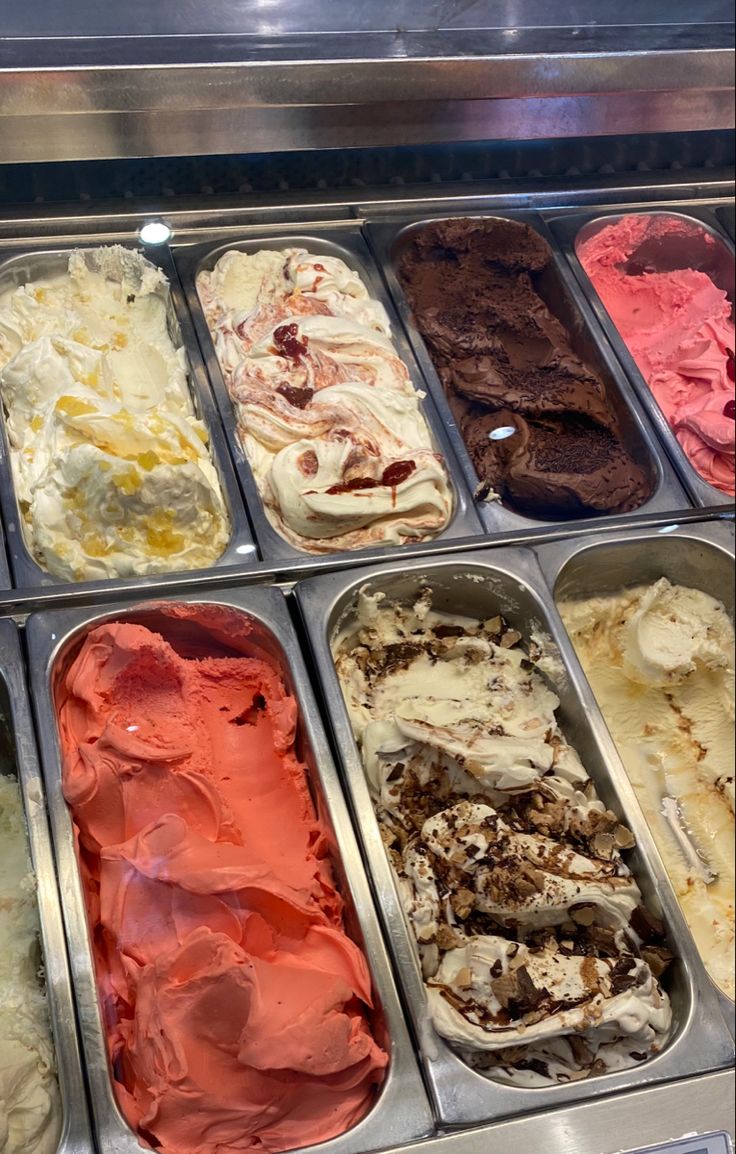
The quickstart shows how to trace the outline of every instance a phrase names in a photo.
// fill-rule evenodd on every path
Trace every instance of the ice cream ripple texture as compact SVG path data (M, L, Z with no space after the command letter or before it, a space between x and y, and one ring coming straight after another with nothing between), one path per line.
M230 528L218 477L209 454L206 428L195 415L188 383L184 349L173 342L167 324L168 283L162 272L134 251L115 246L71 252L66 272L30 281L0 295L0 388L14 480L27 545L39 566L66 580L111 578L209 566L225 551Z
M199 273L197 287L237 419L238 432L271 524L293 546L314 554L433 537L446 526L452 511L452 495L443 459L437 454L408 371L392 346L390 323L382 304L371 298L359 276L337 257L312 254L301 248L224 253L212 270Z
M431 590L424 589L412 606L393 603L380 593L361 592L356 618L336 634L333 652L384 839L421 960L432 1024L469 1063L492 1078L522 1086L561 1083L642 1063L665 1045L672 1020L669 1002L657 979L672 958L662 943L662 924L642 906L640 892L620 853L634 843L630 831L600 802L576 751L566 741L554 714L560 702L533 664L536 653L500 615L481 621L433 610Z
M734 397L734 351L736 344L732 303L705 271L686 267L671 268L666 264L668 244L701 227L670 216L627 215L580 242L576 249L579 258L693 467L706 481L727 494L735 493L736 401ZM705 242L716 243L704 231Z
M734 998L734 628L722 604L698 590L672 584L664 577L650 586L635 587L618 594L561 603L561 612L645 814L705 964L715 982L729 997Z
M548 306L561 292L548 244L536 231L524 223L494 218L462 218L437 220L413 230L399 258L397 271L411 307L415 325L426 342L479 480L477 495L482 499L499 499L520 514L541 519L567 518L631 511L648 499L652 485L640 462L635 461L623 441L619 421L601 377L577 354L574 338Z
M61 1126L61 1109L47 1003L42 984L36 887L28 851L22 801L19 787L15 777L0 775L0 1153L5 1154L56 1154Z
M365 957L345 932L324 829L316 818L304 767L294 751L298 709L275 667L256 656L182 655L160 635L133 623L110 623L90 631L57 691L65 795L72 811L93 942L98 987L117 1097L124 1115L143 1143L169 1154L229 1154L244 1150L280 1151L325 1140L350 1128L368 1110L388 1060L371 1031L371 981ZM221 633L243 631L243 617L231 622L199 607L178 606L173 611L180 621L216 620Z

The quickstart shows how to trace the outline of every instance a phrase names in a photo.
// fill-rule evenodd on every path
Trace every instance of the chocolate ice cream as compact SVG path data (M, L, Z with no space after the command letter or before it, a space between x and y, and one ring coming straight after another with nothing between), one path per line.
M548 308L536 281L553 259L547 243L528 225L514 221L490 218L437 220L416 231L400 260L398 272L420 332L426 341L480 481L478 497L496 496L526 516L553 519L632 511L648 498L651 487L643 469L634 461L621 443L621 430L601 379L574 351L570 334Z

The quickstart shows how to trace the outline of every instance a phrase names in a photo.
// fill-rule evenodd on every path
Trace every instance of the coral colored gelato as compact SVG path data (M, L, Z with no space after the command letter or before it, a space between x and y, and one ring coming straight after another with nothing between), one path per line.
M214 639L207 655L183 656L161 636L133 623L109 623L91 631L57 689L65 795L73 813L93 943L99 994L118 1103L138 1138L167 1154L231 1154L245 1150L279 1151L326 1140L347 1130L367 1112L388 1059L370 1031L371 981L365 957L345 933L325 836L312 805L305 767L294 752L298 705L286 692L278 671L259 657L227 656ZM165 608L180 621L213 623L224 637L233 632L233 616L220 609L178 605Z
M706 272L686 267L673 268L664 263L668 240L701 234L705 245L717 243L697 225L674 217L638 214L625 216L577 245L576 253L692 465L703 479L727 494L735 493L734 469L736 428L736 403L734 399L734 350L736 346L732 303Z

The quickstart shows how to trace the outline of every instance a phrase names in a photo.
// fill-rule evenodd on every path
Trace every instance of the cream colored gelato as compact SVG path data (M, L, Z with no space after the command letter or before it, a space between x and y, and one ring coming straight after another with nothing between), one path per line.
M601 802L575 750L568 744L555 716L560 701L535 666L536 654L545 661L545 649L536 643L524 648L520 634L499 616L480 621L434 611L429 589L410 606L393 604L381 594L360 593L356 615L339 627L333 642L333 653L379 821L421 961L432 1023L473 1066L500 1080L532 1087L629 1067L658 1052L668 1040L671 1018L669 1000L657 981L671 957L661 943L662 927L641 905L641 894L620 853L633 845L632 835Z
M408 372L391 344L389 320L382 305L371 298L359 277L338 258L311 254L300 248L280 252L264 250L251 254L232 249L222 256L212 271L199 274L197 287L238 422L238 433L251 466L269 519L280 534L296 547L315 554L430 537L444 529L452 510L452 497L444 464L436 452Z
M17 780L0 774L0 1154L54 1154L57 1148L61 1123L61 1110L46 998L43 991L34 878L28 853L22 803Z
M651 586L632 588L622 594L560 604L560 611L641 804L705 964L714 981L729 997L734 998L734 630L722 604L699 590L673 585L664 577Z
M0 296L0 389L10 446L12 468L27 546L38 563L52 574L70 580L119 577L209 566L223 553L229 538L229 524L217 474L209 454L207 431L195 415L188 383L184 350L173 343L167 324L168 285L163 273L135 252L115 246L71 253L67 273L27 283Z

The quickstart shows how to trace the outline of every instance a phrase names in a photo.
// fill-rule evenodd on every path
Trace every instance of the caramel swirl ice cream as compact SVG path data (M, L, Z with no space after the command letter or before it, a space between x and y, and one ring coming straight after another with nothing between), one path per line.
M723 605L708 594L660 579L651 585L634 587L616 594L562 602L560 610L641 805L707 970L722 992L734 999L734 628Z

